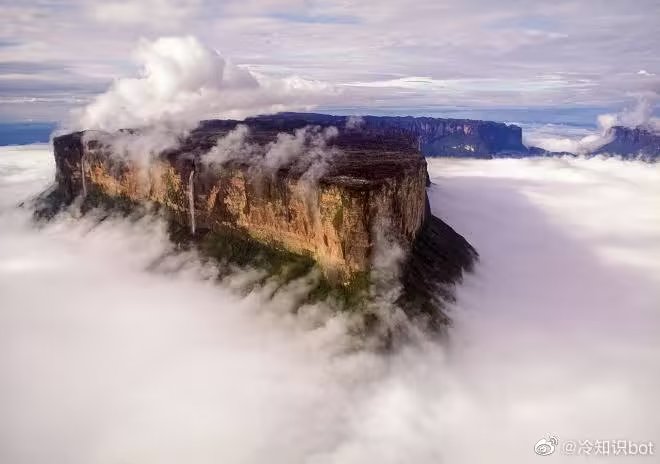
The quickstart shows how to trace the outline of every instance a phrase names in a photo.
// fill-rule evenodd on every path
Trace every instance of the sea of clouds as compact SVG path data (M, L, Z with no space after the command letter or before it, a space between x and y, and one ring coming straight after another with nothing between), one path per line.
M214 268L191 253L175 253L159 219L93 221L66 215L47 225L35 226L27 209L16 206L50 185L55 171L49 146L1 147L0 153L0 461L10 463L49 463L184 462L361 463L365 462L526 463L534 461L533 444L550 433L565 440L628 440L660 442L660 370L660 309L660 165L608 158L577 158L498 160L429 159L431 208L476 246L482 260L458 288L449 340L439 341L428 335L389 354L355 348L346 317L311 308L297 316L290 312L296 288L275 294L262 287L245 294L235 290L250 273L240 272L223 284L213 281ZM559 448L551 459L559 463L600 462L586 457L566 456ZM652 462L654 458L618 457L615 462Z
M253 270L238 270L220 284L214 279L216 268L191 252L177 252L168 240L164 224L157 218L97 220L67 212L49 224L35 225L29 209L16 206L49 186L55 174L49 146L0 147L0 462L17 463L215 462L348 463L378 462L525 463L537 458L532 451L537 440L556 434L561 444L569 440L629 440L660 443L660 371L660 323L660 165L607 158L566 158L506 160L429 160L431 208L477 247L482 260L457 290L457 301L450 309L454 323L447 341L423 334L391 353L376 352L354 335L351 314L337 314L320 304L292 313L307 285L300 281L276 292L271 286L245 286L256 277ZM309 107L334 91L312 81L270 80L238 67L192 37L171 37L141 43L135 54L143 68L137 77L123 77L72 118L70 127L105 130L136 127L142 130L112 139L117 151L149 162L158 151L174 146L202 117L242 117L258 113ZM323 168L329 134L309 128L294 134L280 134L262 159L273 168L305 153ZM247 150L247 132L239 127L207 154L203 161L213 166ZM559 462L587 462L587 456L567 456L558 448L553 459ZM624 114L600 120L603 135L612 124L628 122ZM574 134L578 149L590 134ZM616 462L639 462L639 457L623 457Z

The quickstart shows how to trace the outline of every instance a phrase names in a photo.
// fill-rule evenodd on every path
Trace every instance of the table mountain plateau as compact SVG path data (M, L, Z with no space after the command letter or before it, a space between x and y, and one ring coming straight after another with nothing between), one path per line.
M236 121L205 121L171 147L145 158L123 151L123 139L140 140L141 130L127 130L111 133L92 131L75 132L54 138L56 186L37 203L39 216L51 216L57 209L82 198L84 207L103 205L132 211L146 204L157 206L171 224L176 240L191 240L209 255L238 264L260 267L289 281L317 268L322 276L309 298L335 296L346 306L360 306L384 291L409 315L437 329L446 326L445 302L452 299L452 287L473 264L478 254L463 237L431 213L426 192L428 177L425 158L418 152L414 134L384 125L365 128L344 123L333 117L326 121L272 116ZM397 269L382 269L389 255L395 259ZM427 131L442 130L422 122L412 127ZM397 280L382 285L381 278ZM286 159L292 150L300 154Z

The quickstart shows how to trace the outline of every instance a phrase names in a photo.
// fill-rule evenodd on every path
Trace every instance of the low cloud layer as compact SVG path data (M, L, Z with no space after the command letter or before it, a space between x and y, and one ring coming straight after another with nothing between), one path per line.
M428 338L390 355L352 349L345 318L312 306L296 316L289 312L293 289L270 298L267 289L240 296L230 288L248 275L239 273L223 286L210 280L213 270L192 255L172 254L161 222L147 219L136 223L111 219L101 224L65 217L43 228L34 228L27 213L14 205L49 184L53 174L52 156L45 147L3 148L0 154L0 389L0 461L15 463L195 462L351 463L374 462L523 463L534 461L533 444L550 433L565 440L660 440L659 374L660 344L657 336L660 277L660 214L657 208L660 174L658 165L607 159L429 160L431 209L462 233L479 250L481 262L460 287L451 313L454 323L447 346ZM593 462L586 457L568 456L559 451L550 459L563 463ZM639 463L640 457L620 456L616 462Z

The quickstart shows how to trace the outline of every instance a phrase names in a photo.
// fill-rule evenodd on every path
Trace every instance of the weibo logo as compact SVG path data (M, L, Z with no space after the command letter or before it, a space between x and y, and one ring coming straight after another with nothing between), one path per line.
M543 438L538 441L534 446L534 450L536 454L542 456L546 456L550 455L554 453L559 442L557 437L553 435L549 435L547 438Z

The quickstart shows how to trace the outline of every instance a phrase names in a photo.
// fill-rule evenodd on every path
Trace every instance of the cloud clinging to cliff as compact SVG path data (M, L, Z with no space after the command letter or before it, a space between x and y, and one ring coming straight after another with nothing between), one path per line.
M213 169L222 169L223 164L229 161L238 160L251 166L249 172L255 176L270 175L283 167L292 167L300 173L300 187L308 188L317 182L326 172L332 159L341 153L340 149L329 144L338 134L338 129L333 126L322 128L318 126L309 125L298 129L291 133L279 132L273 140L264 145L249 140L250 130L248 126L239 123L237 127L218 139L215 145L207 152L201 156L201 161ZM312 195L310 190L309 201L315 201L316 195Z

